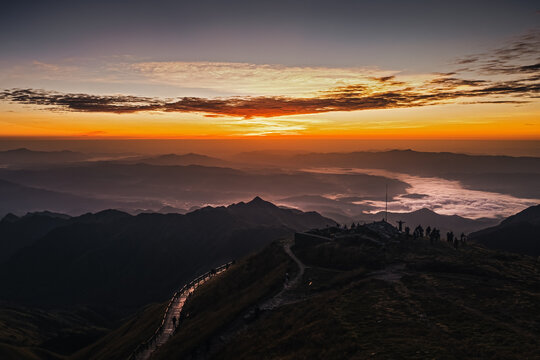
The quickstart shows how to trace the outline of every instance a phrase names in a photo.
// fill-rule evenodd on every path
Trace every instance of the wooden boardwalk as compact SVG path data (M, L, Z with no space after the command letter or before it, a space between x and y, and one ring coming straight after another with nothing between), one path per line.
M154 352L161 346L165 344L174 333L177 326L179 326L179 320L184 305L188 297L195 291L197 287L201 285L213 277L227 270L232 263L227 263L217 268L198 277L187 284L174 294L167 307L160 327L154 333L151 338L140 344L130 356L128 360L144 360L149 359Z

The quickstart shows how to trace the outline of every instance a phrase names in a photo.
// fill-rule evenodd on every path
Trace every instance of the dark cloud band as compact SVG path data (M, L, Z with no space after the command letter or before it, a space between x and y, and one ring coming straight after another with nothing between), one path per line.
M99 112L120 114L142 112L157 112L202 113L208 116L230 116L248 118L322 113L326 112L397 108L422 106L461 101L465 103L507 103L520 104L537 98L540 87L540 65L538 56L540 52L540 35L536 32L527 35L510 45L487 54L477 55L458 60L458 64L468 67L457 71L437 74L431 79L416 87L398 80L393 76L371 78L378 86L371 86L365 84L349 85L321 91L312 97L263 96L218 98L186 97L174 99L165 99L120 95L105 96L86 94L68 94L36 89L8 89L0 92L0 99L16 103L49 107L56 110L64 110L82 112ZM511 80L464 79L462 74L471 71L482 73L495 73L501 75L512 75ZM534 63L522 63L534 60Z
M435 87L426 89L416 89L406 88L399 90L367 94L362 87L355 86L343 87L326 92L320 96L300 98L275 96L219 98L215 99L192 97L165 100L152 98L120 95L116 96L102 96L86 94L65 94L43 90L29 89L8 89L0 93L1 99L17 103L51 107L55 109L82 112L98 112L124 114L128 113L161 111L168 112L204 113L210 115L243 117L248 118L321 113L337 111L349 111L421 106L437 104L459 99L502 96L511 97L520 96L520 102L524 102L524 97L532 97L539 92L540 86L537 82L517 81L490 83L483 81L462 80L454 78L439 78L429 83ZM514 100L494 99L490 102L506 102L515 103ZM461 89L465 84L468 89Z

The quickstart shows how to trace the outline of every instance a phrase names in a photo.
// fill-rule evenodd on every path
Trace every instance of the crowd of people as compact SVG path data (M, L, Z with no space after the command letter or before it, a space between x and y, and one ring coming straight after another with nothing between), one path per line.
M432 229L429 225L424 232L423 226L419 225L414 229L412 236L415 239L423 238L425 237L429 238L431 244L441 240L440 230L434 227ZM462 246L466 245L467 237L463 232L459 237L454 234L452 230L446 233L446 241L452 245L453 245L455 249L458 249L460 245ZM410 228L405 226L405 234L410 237ZM403 224L403 221L398 221L398 224Z
M407 237L412 237L413 239L428 238L431 244L441 240L441 230L435 227L427 226L426 230L420 225L416 226L411 235L411 228L407 226L403 227L405 222L401 220L397 221L398 226L396 229ZM467 236L462 232L459 236L455 235L453 231L448 231L446 234L446 241L456 249L467 244ZM359 230L361 226L360 221L357 225L353 222L351 226L336 224L336 228L342 231L354 231L358 228ZM384 218L381 222L387 222Z

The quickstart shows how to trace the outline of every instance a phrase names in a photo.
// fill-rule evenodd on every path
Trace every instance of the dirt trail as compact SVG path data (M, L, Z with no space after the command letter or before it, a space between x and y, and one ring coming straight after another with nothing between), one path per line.
M370 278L392 282L396 282L400 280L405 274L403 271L406 265L401 263L399 264L392 264L381 270L375 271L367 274L366 278Z
M299 269L297 273L294 278L284 283L283 289L276 295L259 306L259 310L272 310L283 305L293 303L303 299L292 295L291 290L296 288L300 282L304 274L306 267L306 265L300 261L292 251L291 248L292 242L288 242L284 244L284 250L287 255L296 263Z

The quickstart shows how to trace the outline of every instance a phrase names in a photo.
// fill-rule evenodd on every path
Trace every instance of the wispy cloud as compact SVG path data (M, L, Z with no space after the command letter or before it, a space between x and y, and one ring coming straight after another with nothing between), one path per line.
M119 95L104 96L85 94L65 94L43 90L29 89L13 89L5 90L0 93L0 99L18 103L42 106L49 106L55 109L83 112L104 112L121 114L147 111L202 113L212 116L225 116L242 117L248 119L255 117L273 117L290 115L311 114L339 111L349 111L411 107L439 104L465 99L478 99L483 102L516 103L515 97L519 97L519 103L534 98L540 90L540 83L516 80L512 81L490 82L476 80L470 81L452 78L436 78L417 88L406 87L401 89L386 91L373 91L362 86L352 85L328 90L312 97L293 97L271 96L215 98L187 97L176 99L164 99ZM497 97L507 97L502 100Z
M459 70L462 72L474 72L491 75L498 74L508 75L525 74L538 74L540 67L540 29L535 29L494 50L461 58L456 61L457 64L465 66Z
M376 79L392 79L397 71L386 71L374 68L345 68L289 66L270 64L257 64L234 62L139 62L125 65L127 69L151 82L193 88L199 87L226 92L232 92L242 95L267 95L298 96L307 95L317 89L324 89L338 86L355 84L361 82L369 83Z
M242 92L260 94L254 95L219 97L195 97L163 98L122 95L98 95L79 93L66 93L37 89L7 89L0 92L0 99L15 103L39 106L64 111L114 113L121 114L141 112L192 113L201 113L209 117L238 117L246 119L263 118L344 111L414 107L450 103L495 103L520 104L537 99L540 88L540 32L536 31L519 38L512 43L488 53L480 54L456 60L461 69L414 78L399 75L394 72L373 71L358 69L341 69L289 67L274 65L259 65L240 63L211 63L161 62L132 64L127 66L157 81L170 81L188 86L218 87L235 86ZM35 64L54 72L53 64Z

